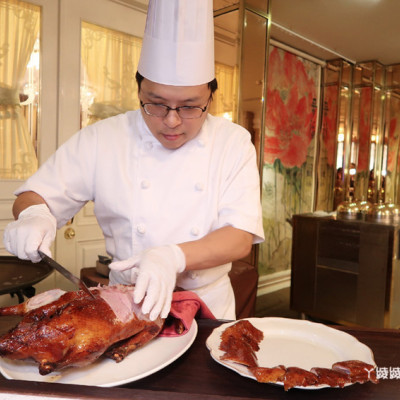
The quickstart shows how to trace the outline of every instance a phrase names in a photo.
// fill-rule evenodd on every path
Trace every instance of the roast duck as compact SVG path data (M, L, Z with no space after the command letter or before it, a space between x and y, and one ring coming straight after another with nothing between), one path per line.
M321 385L326 385L332 387L343 387L347 384L356 383L364 383L370 381L374 383L378 383L375 368L374 366L358 360L347 360L334 363L331 368L323 368L315 367L308 371L302 368L291 366L278 365L271 368L259 366L257 360L257 352L260 348L259 345L264 338L263 332L256 328L248 320L241 320L222 331L219 349L224 352L220 359L240 364L246 366L251 374L256 378L258 382L267 383L283 383L284 387L286 391L294 387L303 387Z
M104 356L111 358L118 362L122 361L129 353L145 344L157 336L162 328L164 321L160 318L154 321L149 320L147 315L142 314L140 306L133 303L133 296L134 286L124 285L116 285L91 288L94 298L82 291L66 292L56 289L35 296L23 303L13 306L0 308L0 316L11 315L23 316L18 325L7 333L0 337L0 356L16 360L34 359L39 365L39 374L46 375L57 370L72 366L79 367L87 365Z

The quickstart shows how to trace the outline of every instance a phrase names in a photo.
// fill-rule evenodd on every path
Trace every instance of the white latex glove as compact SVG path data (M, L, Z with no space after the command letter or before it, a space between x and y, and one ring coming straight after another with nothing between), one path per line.
M51 213L46 204L40 204L28 207L20 213L17 220L8 224L4 232L4 243L6 250L21 259L29 259L34 263L39 262L41 258L38 253L38 248L51 257L50 247L56 236L56 219Z
M167 317L170 310L173 292L176 282L177 274L184 271L186 264L185 256L182 250L176 245L167 245L153 248L146 250L139 255L126 260L114 262L109 265L110 269L116 271L125 271L131 268L131 282L135 284L134 301L137 305L144 299L142 306L142 312L145 314L150 313L149 320L155 320L160 314L163 319Z

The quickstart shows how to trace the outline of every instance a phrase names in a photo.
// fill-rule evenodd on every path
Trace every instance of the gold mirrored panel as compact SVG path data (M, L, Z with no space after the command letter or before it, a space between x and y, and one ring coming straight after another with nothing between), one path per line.
M267 0L245 0L245 7L248 7L253 9L257 11L260 11L266 14L267 12L268 14L269 1Z
M383 95L384 73L384 67L380 64L374 61L372 62L356 64L354 68L352 110L353 118L352 116L353 129L351 135L351 155L352 169L350 170L351 194L354 200L367 200L374 203L382 199L384 188L384 179L382 173L383 169L383 132L382 128L384 99Z
M324 70L322 109L321 135L319 140L320 144L320 152L317 173L317 185L316 210L332 210L349 195L349 189L351 185L349 174L351 167L351 162L349 132L350 126L349 122L350 114L351 90L350 91L351 79L351 65L343 60L338 59L328 62Z
M252 139L257 151L257 159L260 166L261 151L260 153L263 119L263 115L265 107L265 97L264 99L265 87L266 55L267 47L267 19L249 10L244 10L244 20L243 39L241 58L240 87L240 112L238 122L250 132Z
M239 5L240 0L213 0L213 9L214 11L218 11L225 8Z
M343 60L328 61L325 71L323 102L324 106L321 139L322 145L325 140L335 137L336 163L336 177L335 181L333 206L331 209L329 201L325 202L325 209L321 201L323 195L318 188L317 199L317 209L335 210L340 202L349 199L359 201L399 203L399 191L398 176L400 171L398 159L399 149L399 96L400 92L399 75L399 65L385 66L376 61L360 63L354 65L347 63ZM322 172L320 162L318 172L320 176ZM329 197L325 192L325 199Z
M383 149L382 166L382 176L385 184L384 186L386 199L395 202L396 204L400 203L400 114L400 64L386 67L386 83L385 94L384 117L384 128L382 145Z

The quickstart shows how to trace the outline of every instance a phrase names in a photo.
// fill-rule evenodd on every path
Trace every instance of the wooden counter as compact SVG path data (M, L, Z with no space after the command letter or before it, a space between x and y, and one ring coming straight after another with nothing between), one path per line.
M9 397L15 394L25 395L30 398L36 398L89 399L141 400L152 399L210 399L277 399L287 399L296 400L309 399L328 400L349 399L353 400L374 399L379 400L398 399L400 391L400 378L383 380L378 384L367 383L362 385L356 384L342 389L328 388L317 390L293 389L285 393L282 387L268 384L263 384L241 376L215 362L211 357L205 345L205 341L214 328L220 325L223 321L198 320L199 332L191 348L177 360L165 368L150 376L138 381L130 383L121 387L107 388L49 383L43 383L19 381L9 381L0 376L0 398L12 399L21 397ZM378 367L400 368L400 332L395 330L379 330L363 328L355 329L344 327L337 328L353 335L372 349Z
M315 318L342 325L397 329L400 328L400 256L399 238L400 226L361 221L349 221L303 214L293 216L293 233L290 308Z

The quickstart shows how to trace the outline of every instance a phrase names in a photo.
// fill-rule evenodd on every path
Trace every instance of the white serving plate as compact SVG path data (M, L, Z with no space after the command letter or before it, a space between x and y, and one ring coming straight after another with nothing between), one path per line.
M174 337L157 337L143 347L131 353L121 363L116 363L114 360L103 358L85 367L77 368L73 367L43 376L38 373L38 364L33 362L16 360L11 360L4 358L0 358L0 371L7 379L43 382L51 382L108 387L118 386L144 378L158 371L172 363L189 349L196 337L198 329L197 323L194 319L190 329L185 335Z
M260 345L260 349L256 354L260 367L274 367L281 364L287 367L297 367L309 370L314 367L331 368L333 363L348 360L359 360L376 366L371 349L351 335L333 328L321 324L303 320L269 317L271 318L247 318L247 320L264 333L264 338ZM219 350L221 333L229 326L238 321L234 321L222 325L215 329L207 339L206 344L213 359L222 365L233 370L241 375L252 379L256 379L245 366L229 361L220 359L224 352ZM328 385L314 385L316 386L297 387L303 389L320 389ZM277 385L284 385L278 381Z

